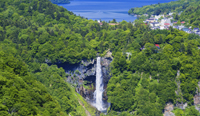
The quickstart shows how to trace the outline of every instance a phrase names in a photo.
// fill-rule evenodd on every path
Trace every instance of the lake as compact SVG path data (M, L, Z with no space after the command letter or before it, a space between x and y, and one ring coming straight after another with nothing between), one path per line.
M82 17L94 20L98 20L107 21L107 22L110 20L116 19L117 22L121 22L122 20L126 20L127 22L131 21L131 22L135 20L137 18L128 14L128 10L131 8L136 7L141 7L145 5L157 4L158 2L160 3L164 3L172 1L176 1L174 0L74 0L69 4L59 4L57 5L62 6L68 10L71 11L77 15L84 16Z

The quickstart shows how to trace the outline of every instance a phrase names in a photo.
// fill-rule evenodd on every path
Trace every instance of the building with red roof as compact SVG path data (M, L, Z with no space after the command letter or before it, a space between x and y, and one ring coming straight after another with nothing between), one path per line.
M180 22L183 24L186 22L184 21Z
M155 45L159 50L160 48L159 44L155 44Z
M164 25L169 26L171 24L167 23L164 23Z

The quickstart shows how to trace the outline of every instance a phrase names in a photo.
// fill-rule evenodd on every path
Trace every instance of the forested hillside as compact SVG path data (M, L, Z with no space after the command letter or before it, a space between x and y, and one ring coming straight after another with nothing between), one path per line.
M197 28L198 27L200 27L200 16L199 18L200 14L200 6L198 3L198 6L190 6L185 9L181 14L182 15L178 16L176 14L175 18L176 16L176 20L180 21L184 21L188 24L187 25Z
M116 30L117 26L109 27L107 23L103 23L102 28L97 22L90 20L84 19L78 16L76 16L72 13L63 8L53 4L47 0L31 0L31 2L27 0L1 0L1 12L0 16L1 20L0 24L1 24L0 30L1 34L1 41L8 40L17 46L18 53L27 63L35 61L42 63L44 62L51 63L67 62L71 64L79 63L83 59L90 59L96 57L96 53L98 52L102 53L110 47L114 52L126 45L127 41L124 41L130 37L130 29L127 29L133 27L131 23L122 22L118 27L118 30ZM116 47L114 44L121 45ZM124 25L121 24L125 23Z
M127 12L130 14L136 14L140 15L144 14L148 14L152 15L152 14L156 15L172 12L180 13L179 12L183 11L190 6L191 6L195 7L199 5L200 1L198 0L176 0L178 1L174 1L167 3L161 3L150 5L145 6L141 7L132 8Z
M131 112L137 115L141 116L150 115L160 116L164 113L162 111L166 104L170 102L174 104L183 103L187 102L189 106L194 105L193 97L196 93L196 89L199 78L199 55L199 51L197 47L199 44L199 37L194 35L189 35L185 33L171 28L170 30L157 30L149 32L141 32L145 34L141 34L142 38L140 40L141 42L148 41L145 45L145 49L140 52L132 52L132 57L128 60L123 54L119 53L115 56L114 60L112 63L112 72L113 76L109 82L107 92L109 100L112 104L111 110L118 111L126 111ZM187 112L182 112L183 115L199 115L198 111L194 111L194 107L188 107ZM153 44L155 43L160 45L160 50ZM176 75L179 70L180 72L180 76ZM174 114L180 113L179 109L175 109L179 112ZM111 115L118 114L113 112ZM177 84L180 82L182 84Z
M21 59L15 54L17 50L10 44L6 42L1 42L0 59L1 60L0 67L0 88L1 86L0 95L0 116L17 115L23 116L32 115L47 115L51 116L62 115L66 115L69 113L76 115L80 115L84 113L77 110L80 106L72 93L72 91L68 84L63 81L61 75L65 76L65 72L61 69L51 66L51 70L58 70L51 75L51 81L57 81L57 83L52 83L52 87L48 85L49 81L41 82L37 81L37 77L40 77L40 79L44 79L46 75L42 74L45 70L43 65L37 72L38 72L37 76L36 76L29 72L30 68L21 60L16 59L17 57ZM66 92L58 91L60 89ZM45 79L48 80L48 78Z
M118 25L110 26L104 21L102 27L95 21L85 19L70 12L63 8L53 4L48 0L1 0L0 3L0 79L0 115L53 115L65 115L82 116L86 115L84 109L79 103L79 95L76 95L71 86L65 81L67 76L62 68L57 68L56 63L66 63L73 64L78 63L83 59L89 59L96 58L97 54L104 56L107 50L111 51L114 58L111 69L112 77L108 84L107 92L109 101L111 105L108 115L139 115L141 116L152 115L161 116L166 103L170 102L174 104L183 102L188 104L188 108L184 111L177 108L174 112L184 115L198 115L198 111L191 107L194 103L193 98L196 92L200 74L199 69L199 41L200 37L195 35L172 29L168 30L159 30L151 31L148 26L136 22L135 26L124 21ZM161 49L159 49L153 44L159 44ZM133 54L127 58L126 52ZM177 76L177 71L180 71L180 76ZM178 94L175 92L180 88Z

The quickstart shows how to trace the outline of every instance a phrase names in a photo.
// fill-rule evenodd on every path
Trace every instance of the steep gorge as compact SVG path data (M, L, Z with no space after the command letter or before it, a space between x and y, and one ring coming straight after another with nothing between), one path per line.
M65 71L67 75L66 83L67 82L68 82L72 84L75 88L76 92L80 94L83 97L90 103L94 103L94 93L96 89L96 75L97 63L97 59L91 59L90 61L86 60L82 60L80 63L76 64L58 64L57 63L58 67L62 67ZM102 57L100 61L101 65L102 74L103 80L103 88L105 91L103 92L103 96L102 96L104 104L105 103L107 103L107 97L106 90L108 82L111 77L110 70L110 65L112 61L112 57L110 57L104 56L106 57Z

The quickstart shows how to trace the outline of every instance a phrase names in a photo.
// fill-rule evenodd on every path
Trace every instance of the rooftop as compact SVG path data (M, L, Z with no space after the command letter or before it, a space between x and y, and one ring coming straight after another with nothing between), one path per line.
M159 22L152 22L152 24L159 24Z
M184 21L181 22L182 24L186 22Z
M164 23L164 25L171 25L168 23Z
M184 28L181 30L185 31L189 31L189 29L188 28Z

